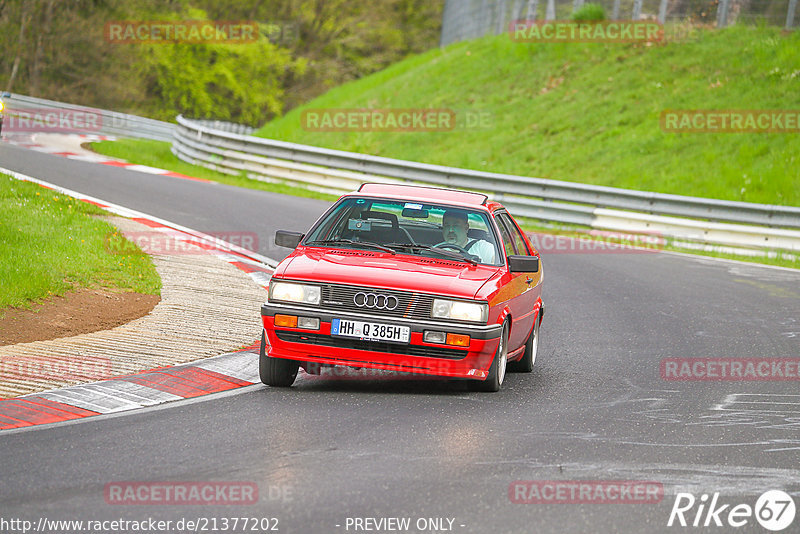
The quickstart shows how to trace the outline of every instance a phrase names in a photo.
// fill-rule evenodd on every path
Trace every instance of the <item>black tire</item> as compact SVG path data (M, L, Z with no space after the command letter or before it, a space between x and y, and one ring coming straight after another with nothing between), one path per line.
M508 369L511 372L529 373L533 371L538 351L539 332L540 322L537 317L531 334L526 342L524 351L521 359L513 362L509 362Z
M298 373L300 362L296 361L270 357L266 355L266 349L265 334L262 329L262 334L259 358L259 376L263 384L275 387L290 387L294 382Z
M496 392L500 390L506 374L508 347L508 321L503 326L499 344L489 370L487 378L482 381L472 381L471 386L474 391L489 392Z

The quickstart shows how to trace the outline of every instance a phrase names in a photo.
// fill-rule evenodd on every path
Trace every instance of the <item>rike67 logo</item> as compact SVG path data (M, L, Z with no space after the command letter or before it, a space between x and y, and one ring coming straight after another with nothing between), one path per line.
M698 527L729 527L738 528L752 523L753 517L763 528L774 532L781 531L792 525L796 512L795 503L791 496L781 490L771 490L762 494L757 500L754 507L744 503L734 505L720 502L720 493L714 493L709 502L709 494L703 494L698 500L692 493L677 493L667 526Z

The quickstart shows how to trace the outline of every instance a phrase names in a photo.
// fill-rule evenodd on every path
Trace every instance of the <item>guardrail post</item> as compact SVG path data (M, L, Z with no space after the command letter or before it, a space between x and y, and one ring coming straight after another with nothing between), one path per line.
M792 30L794 24L795 12L796 8L797 0L790 0L787 12L786 26L785 30Z
M716 26L719 28L723 28L727 26L729 0L720 0L718 5Z

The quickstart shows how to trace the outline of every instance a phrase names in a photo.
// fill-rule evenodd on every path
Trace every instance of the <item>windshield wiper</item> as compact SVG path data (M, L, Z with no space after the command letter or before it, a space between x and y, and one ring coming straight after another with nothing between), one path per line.
M466 256L457 251L453 251L449 250L422 244L402 243L388 243L387 246L399 248L419 249L429 251L435 252L454 259L466 261L474 265L478 264L472 257Z
M348 239L331 239L329 240L318 240L305 243L307 245L333 245L340 244L361 245L378 249L395 255L396 251L391 248L375 243L367 241L355 241Z

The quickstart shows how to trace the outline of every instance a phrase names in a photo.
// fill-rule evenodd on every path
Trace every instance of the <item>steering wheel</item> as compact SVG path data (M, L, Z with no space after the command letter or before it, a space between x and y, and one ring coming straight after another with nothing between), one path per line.
M442 248L451 248L463 253L468 256L472 256L472 254L462 247L458 245L452 243L446 242L441 242L441 243L432 246Z
M399 229L405 236L408 240L408 242L415 245L417 244L415 240L413 238L410 233L406 228L400 227Z

